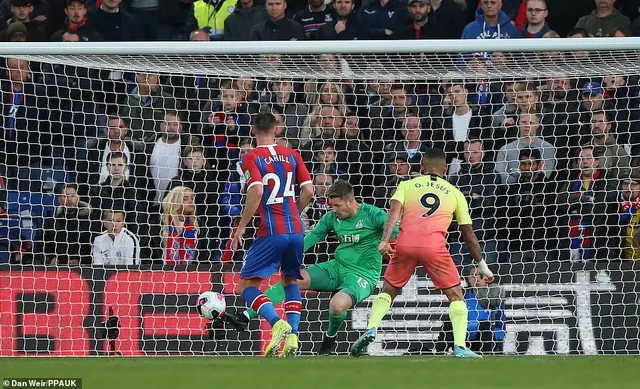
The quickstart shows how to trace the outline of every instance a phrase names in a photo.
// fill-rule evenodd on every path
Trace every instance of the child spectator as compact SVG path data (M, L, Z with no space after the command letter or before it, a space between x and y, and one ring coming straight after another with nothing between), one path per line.
M164 199L162 206L162 220L164 243L165 241L163 259L165 264L176 265L182 265L192 263L198 259L197 245L198 247L199 224L196 212L196 207L194 203L194 193L190 188L179 186L173 188Z
M122 210L109 210L104 212L102 221L105 231L95 238L92 249L93 265L136 265L140 263L140 246L138 237L125 227L125 221L126 213Z

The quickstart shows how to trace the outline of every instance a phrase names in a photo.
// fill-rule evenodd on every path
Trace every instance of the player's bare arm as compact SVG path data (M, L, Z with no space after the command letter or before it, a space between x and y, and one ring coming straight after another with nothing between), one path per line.
M231 244L231 248L234 252L240 247L242 247L243 240L243 236L246 230L247 225L250 223L259 207L263 194L263 187L261 184L257 184L249 188L246 199L246 203L244 207L242 217L238 225L237 231L232 240Z
M297 207L299 212L302 212L308 205L312 199L314 195L314 185L310 182L300 187L300 194L297 201Z
M482 254L480 246L471 224L466 225L460 225L459 228L461 232L462 237L480 272L485 278L487 282L494 282L494 276L493 274L482 257Z
M387 215L384 226L381 242L378 249L383 255L393 255L393 249L389 242L402 212L402 205L399 201L393 200L390 203L390 209Z

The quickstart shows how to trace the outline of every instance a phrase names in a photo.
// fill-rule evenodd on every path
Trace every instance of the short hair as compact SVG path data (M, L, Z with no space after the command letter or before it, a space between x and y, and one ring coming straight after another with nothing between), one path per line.
M166 119L167 116L174 116L179 120L177 121L181 121L181 118L179 112L176 110L165 110L164 113L164 118Z
M109 209L104 211L102 217L103 219L107 219L107 215L119 213L123 215L123 219L126 219L126 211L123 209L117 208L119 209Z
M232 81L228 79L223 79L225 80L220 81L219 88L222 92L223 89L227 90L229 89L233 89L233 83Z
M183 158L187 158L193 153L202 153L204 157L204 149L202 146L196 145L189 145L191 146L187 146L183 149L182 156Z
M525 148L519 151L519 160L526 158L532 159L536 161L540 161L542 159L541 156L540 150L536 148Z
M589 35L587 31L585 29L581 28L572 28L574 29L569 30L567 34L567 38L568 37L575 35L579 35L583 37L588 37Z
M446 155L444 150L436 148L426 148L422 155L422 166L426 166L431 163L446 163Z
M354 190L352 185L348 182L344 180L339 180L334 182L334 184L328 189L326 193L326 197L330 199L333 198L350 198L354 197Z
M482 150L484 150L484 142L480 139L470 139L465 142L470 145L473 144L480 144Z
M542 38L561 38L559 34L553 30L550 30L543 34ZM536 0L539 1L544 1L542 0Z
M78 184L74 183L64 183L64 184L60 186L59 194L64 194L67 188L68 189L74 189L76 192L77 194L78 190Z
M256 115L254 119L254 130L258 133L264 135L273 133L275 129L276 125L276 119L274 115L268 112L261 112Z
M518 86L515 91L518 93L525 92L529 92L540 95L540 91L533 82L527 82L525 83L519 83Z
M107 161L109 164L112 160L113 159L118 158L122 158L126 164L128 163L128 159L126 154L124 152L120 151L114 151L108 154Z
M395 83L397 84L392 84L389 90L402 90L406 93L408 93L407 89L405 84Z
M316 153L325 151L327 148L331 148L335 150L336 146L335 142L332 140L325 140L317 142L313 145L313 152Z
M123 119L119 116L115 114L110 114L107 119L107 124L110 121L117 120L119 121Z
M591 119L597 115L603 115L608 123L611 122L611 119L609 115L605 110L599 109L600 110L596 110L591 113Z

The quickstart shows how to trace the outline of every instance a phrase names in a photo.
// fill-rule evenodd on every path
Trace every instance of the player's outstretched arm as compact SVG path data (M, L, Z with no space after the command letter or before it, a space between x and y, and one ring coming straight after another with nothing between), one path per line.
M466 245L469 252L476 263L476 265L481 274L487 278L487 282L491 282L495 279L493 274L482 257L482 254L480 246L476 236L473 230L472 224L467 224L465 225L460 225L459 227L464 241Z
M320 241L325 239L329 232L333 230L333 219L334 217L332 212L328 212L321 217L319 221L313 229L305 236L304 241L304 249L305 253L308 250Z
M308 205L312 199L314 195L314 185L309 182L301 187L301 192L298 198L297 205L298 211L301 213Z
M402 203L395 199L390 200L390 209L385 220L381 242L379 246L379 251L384 255L393 255L393 250L389 242L402 212Z
M235 234L231 243L231 249L234 251L242 246L243 238L246 228L253 218L260 204L263 194L263 185L256 184L249 188L246 198L246 202L243 211L242 217L239 223Z

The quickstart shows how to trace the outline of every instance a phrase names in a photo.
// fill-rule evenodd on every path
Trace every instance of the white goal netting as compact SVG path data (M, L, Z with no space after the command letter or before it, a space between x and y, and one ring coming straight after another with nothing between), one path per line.
M0 140L0 356L39 355L259 355L270 335L268 325L255 319L242 334L227 327L208 329L194 308L197 295L207 289L224 293L230 311L245 309L237 289L244 251L232 253L228 244L241 213L245 180L238 168L239 157L252 148L251 123L257 112L272 112L278 120L277 142L299 150L313 176L316 196L302 215L308 231L330 207L324 193L338 178L351 182L360 201L384 208L398 183L419 173L421 150L430 147L444 148L449 164L447 178L466 194L484 256L499 280L490 288L476 284L469 254L452 224L449 249L460 269L470 313L470 342L485 354L638 354L640 346L639 251L631 246L640 218L640 50L617 50L580 43L580 51L496 50L493 45L431 53L424 42L412 52L326 50L311 54L307 47L285 44L281 54L216 54L196 49L190 55L136 51L124 44L122 54L112 51L84 53L69 51L71 46L35 51L8 45L1 61L2 133ZM449 346L447 303L420 269L393 305L370 352L376 355L443 354ZM302 354L315 353L327 327L329 293L305 293L300 333ZM345 353L366 327L370 299L353 308L338 336L338 353ZM305 254L306 266L330 259L338 241L332 236ZM254 230L248 232L245 249L250 245ZM185 221L172 220L185 213Z

